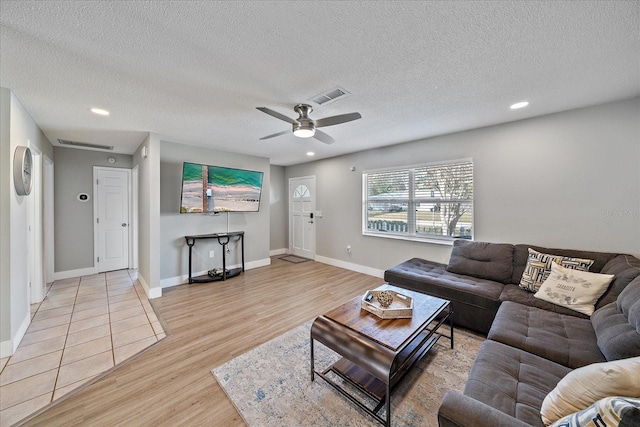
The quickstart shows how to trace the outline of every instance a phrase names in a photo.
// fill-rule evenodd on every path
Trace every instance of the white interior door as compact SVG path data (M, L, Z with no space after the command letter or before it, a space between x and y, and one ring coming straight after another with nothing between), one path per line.
M289 204L290 216L289 221L290 227L289 246L289 250L291 254L311 259L315 259L315 245L316 231L314 214L315 212L315 176L309 177L291 178L289 182Z
M103 272L129 268L129 235L130 219L129 206L130 170L114 168L94 167L94 210L96 231L94 232L95 240L97 272Z

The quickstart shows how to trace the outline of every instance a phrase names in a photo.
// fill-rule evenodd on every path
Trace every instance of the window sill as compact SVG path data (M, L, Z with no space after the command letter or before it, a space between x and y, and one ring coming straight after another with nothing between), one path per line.
M364 236L384 238L390 239L412 241L417 242L426 243L449 246L453 246L454 239L440 239L428 237L411 236L399 234L389 233L375 233L366 231L362 233Z

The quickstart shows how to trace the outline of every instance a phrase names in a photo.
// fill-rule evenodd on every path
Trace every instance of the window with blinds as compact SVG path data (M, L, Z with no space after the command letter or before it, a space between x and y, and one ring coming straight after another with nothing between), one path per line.
M363 173L363 234L397 238L450 240L456 238L473 239L473 161L468 159L443 163L419 165L410 168L370 171Z

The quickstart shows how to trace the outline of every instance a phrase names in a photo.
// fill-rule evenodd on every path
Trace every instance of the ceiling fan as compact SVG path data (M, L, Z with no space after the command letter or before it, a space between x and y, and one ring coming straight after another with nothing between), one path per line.
M293 130L293 134L298 137L305 138L313 137L318 140L327 144L331 144L335 142L329 135L316 128L335 125L359 119L362 117L358 112L333 116L315 120L311 119L309 115L313 110L311 106L307 104L299 104L294 107L294 111L300 116L296 119L292 119L284 115L265 107L255 107L259 110L274 117L292 124ZM264 140L289 133L289 129L259 139Z

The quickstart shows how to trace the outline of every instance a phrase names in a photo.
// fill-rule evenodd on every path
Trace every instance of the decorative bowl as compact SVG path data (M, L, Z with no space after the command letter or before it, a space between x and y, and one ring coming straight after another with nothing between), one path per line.
M383 291L378 293L376 297L378 301L382 307L389 307L393 301L393 295L391 292L387 291Z

